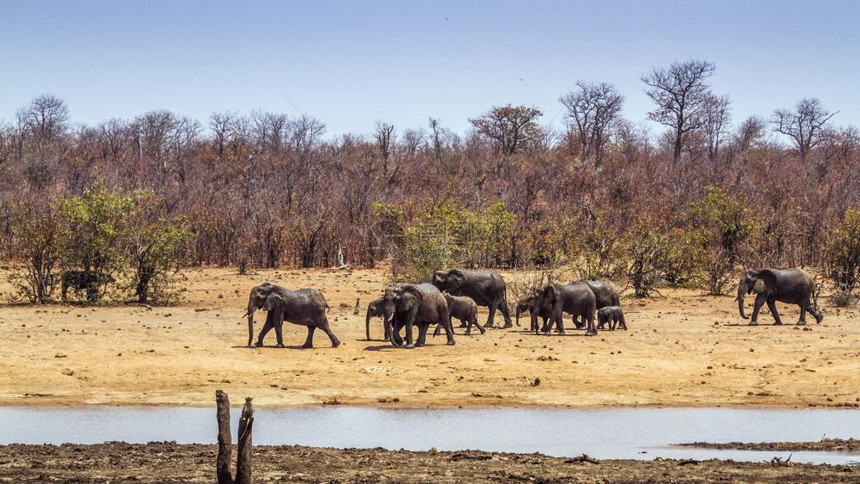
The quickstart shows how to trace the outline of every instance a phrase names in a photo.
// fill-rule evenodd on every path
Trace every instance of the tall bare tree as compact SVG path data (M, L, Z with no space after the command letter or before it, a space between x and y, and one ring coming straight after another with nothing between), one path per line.
M817 98L805 98L798 102L793 110L775 110L772 122L775 131L791 137L801 157L801 161L805 162L810 151L823 140L822 135L829 120L839 112L831 113L824 108Z
M376 126L375 137L378 150L383 162L383 175L387 177L389 168L389 163L392 151L395 136L394 135L394 125L382 122L378 122Z
M69 117L69 112L68 108L63 100L51 94L43 94L33 99L29 106L18 110L17 115L19 127L33 142L40 149L63 134L67 128L67 124Z
M649 118L672 129L674 139L673 162L677 163L681 156L685 135L691 131L701 127L703 120L702 112L705 98L710 88L704 81L714 73L715 67L711 62L697 60L690 60L683 62L673 62L667 69L653 68L650 73L640 78L649 88L644 91L657 104L657 109L649 113Z
M719 149L728 131L728 127L731 115L730 110L730 103L727 95L719 96L712 93L708 92L704 94L702 110L702 121L701 132L706 145L707 144L708 158L711 163L715 162L719 153Z
M609 138L609 129L613 122L617 120L623 105L624 98L611 83L589 84L579 80L576 84L579 89L562 96L559 100L567 109L571 124L577 135L582 148L582 161L593 161L596 166L600 166L602 162L604 147Z
M492 140L503 155L510 155L515 153L532 142L539 141L542 137L542 132L536 121L543 113L536 108L525 106L512 106L509 104L499 107L494 106L491 110L480 117L469 119L479 134Z
M766 126L765 121L758 116L751 116L744 120L737 129L734 143L736 151L745 151L753 147L755 143L762 139L765 133Z

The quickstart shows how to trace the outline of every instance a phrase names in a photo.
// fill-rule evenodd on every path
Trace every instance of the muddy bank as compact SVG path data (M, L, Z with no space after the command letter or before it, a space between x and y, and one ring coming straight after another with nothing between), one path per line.
M712 460L703 461L677 460L632 461L628 460L596 461L589 459L554 458L538 454L511 454L470 451L456 452L426 452L317 448L294 446L254 447L254 482L353 482L357 483L386 482L410 483L425 482L444 483L467 482L613 482L617 483L670 482L748 482L771 483L800 482L858 482L860 470L852 466L803 465L775 466L769 463L746 463ZM0 482L31 483L55 482L98 483L134 482L145 483L214 483L216 445L179 445L171 443L154 443L134 445L118 442L95 445L17 445L0 446Z
M721 443L699 442L678 444L679 446L723 450L747 450L788 452L793 451L832 451L856 453L860 453L860 440L854 439L829 439L825 438L817 442L771 442L751 443L737 442Z

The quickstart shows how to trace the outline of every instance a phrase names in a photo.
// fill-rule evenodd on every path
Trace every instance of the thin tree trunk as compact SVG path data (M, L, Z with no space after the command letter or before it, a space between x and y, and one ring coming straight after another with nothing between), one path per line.
M235 484L251 484L252 448L252 435L253 415L254 411L251 402L251 398L247 397L243 408L238 430L239 438L238 447L237 470Z
M232 456L232 440L230 428L229 400L227 394L220 390L216 390L216 395L218 434L218 452L216 468L217 470L217 484L235 484L231 475L230 463Z

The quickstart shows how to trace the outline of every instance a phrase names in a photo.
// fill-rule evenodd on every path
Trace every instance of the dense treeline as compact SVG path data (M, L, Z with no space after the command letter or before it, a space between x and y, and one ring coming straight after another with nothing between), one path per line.
M112 119L94 126L73 124L64 101L52 95L39 96L0 126L0 259L23 259L21 221L98 188L123 197L146 192L164 220L183 220L192 234L178 253L185 263L246 267L333 266L340 250L351 265L370 265L392 255L397 272L423 273L442 265L523 267L567 265L581 276L628 276L641 296L657 283L698 284L715 292L724 291L728 275L738 266L811 266L825 271L847 290L854 286L858 262L856 239L860 201L860 131L833 126L832 115L815 99L803 99L792 108L732 123L729 97L713 94L707 83L713 64L690 60L655 69L641 78L656 107L649 118L668 127L665 133L653 134L642 124L620 117L624 99L611 84L580 83L560 98L568 121L565 133L541 128L541 111L527 106L496 106L470 120L473 130L456 134L431 117L426 127L396 127L380 122L372 134L329 136L321 119L266 112L213 114L208 120L194 120L166 111L150 111L132 120ZM66 271L81 264L65 262Z

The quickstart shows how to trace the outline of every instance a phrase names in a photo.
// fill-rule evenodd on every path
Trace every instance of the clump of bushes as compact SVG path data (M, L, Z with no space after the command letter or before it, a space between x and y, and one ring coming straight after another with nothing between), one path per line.
M178 293L173 286L172 277L183 260L182 248L192 235L182 218L168 216L163 200L148 192L136 192L126 195L97 184L79 196L55 200L40 208L22 207L11 228L15 247L23 263L10 277L21 298L33 303L44 304L56 299L63 273L75 274L79 283L86 287L86 303L98 303L103 299L109 285L119 279L128 281L119 288L141 303L163 303L176 299Z
M834 304L838 306L849 306L854 298L853 292L860 277L860 209L847 209L843 216L839 227L830 234L826 250L826 274L836 284L837 292L833 299Z
M413 280L430 280L434 270L447 267L493 267L505 265L506 255L511 254L512 231L517 219L502 202L488 203L476 210L468 210L459 201L451 200L442 202L426 200L418 204L408 203L397 205L376 204L374 209L395 249L393 269L396 278L403 277Z

